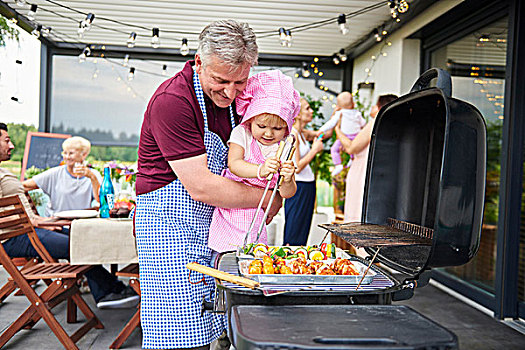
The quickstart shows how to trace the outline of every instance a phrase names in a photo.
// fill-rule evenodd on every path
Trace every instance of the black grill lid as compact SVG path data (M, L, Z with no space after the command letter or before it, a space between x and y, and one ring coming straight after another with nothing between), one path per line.
M398 220L433 231L431 245L383 246L378 256L381 261L400 271L416 276L427 268L433 267L462 265L474 257L479 247L485 188L486 162L486 127L482 115L474 106L451 97L451 80L448 72L438 69L431 69L422 75L409 93L383 107L376 118L370 146L362 216L362 224L371 224L387 226L390 219ZM372 243L366 251L374 255L376 249ZM428 87L433 78L437 78L437 87Z

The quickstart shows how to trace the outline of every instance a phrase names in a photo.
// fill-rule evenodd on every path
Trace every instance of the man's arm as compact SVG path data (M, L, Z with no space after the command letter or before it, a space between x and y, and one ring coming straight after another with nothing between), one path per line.
M197 156L173 161L168 161L171 167L190 195L193 199L213 206L225 208L252 208L257 207L263 193L262 189L254 188L214 174L207 167L207 156L205 154ZM276 215L282 205L282 199L279 195L274 201L269 212L267 223ZM269 191L263 204L263 208L267 207L269 198L271 193Z

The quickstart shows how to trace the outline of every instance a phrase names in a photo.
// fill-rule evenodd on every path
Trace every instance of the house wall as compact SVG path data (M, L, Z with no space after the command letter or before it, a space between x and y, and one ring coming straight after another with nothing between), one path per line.
M358 83L368 80L375 83L374 91L360 91L362 97L374 103L379 95L391 93L400 95L408 93L412 85L416 81L420 74L420 39L408 39L412 34L461 3L461 0L448 0L446 1L439 1L424 11L418 16L406 24L358 57L354 58L352 91L357 90ZM370 68L371 77L367 77L366 68ZM391 46L384 45L387 42L391 42ZM375 64L372 58L373 54L376 58ZM380 55L380 52L385 52L386 56Z

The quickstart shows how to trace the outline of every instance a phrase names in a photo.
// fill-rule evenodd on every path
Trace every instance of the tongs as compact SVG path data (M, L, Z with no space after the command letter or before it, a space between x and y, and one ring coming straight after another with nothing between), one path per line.
M280 142L279 147L275 156L282 161L283 155L285 161L291 160L295 151L295 136L291 133L285 140ZM259 203L247 232L245 236L243 247L246 247L248 240L256 221L259 212L262 207L265 198L270 186L272 180L274 175L273 172L267 176L267 183L264 190ZM276 195L278 189L283 179L281 175L279 175L277 181L275 188L274 188L266 209L262 220L257 232L256 240L252 243L256 244L259 241L265 222L274 199Z

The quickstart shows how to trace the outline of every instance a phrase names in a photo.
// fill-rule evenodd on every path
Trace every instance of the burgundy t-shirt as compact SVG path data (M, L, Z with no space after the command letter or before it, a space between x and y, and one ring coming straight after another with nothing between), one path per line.
M178 160L200 155L206 152L204 142L204 119L196 97L193 85L193 69L194 61L189 61L180 72L160 85L152 97L145 113L141 131L138 152L138 172L136 184L136 194L143 194L159 189L175 180L176 176L169 165L168 161ZM209 129L220 137L225 145L232 131L229 108L219 108L204 94ZM235 114L237 124L240 118Z

